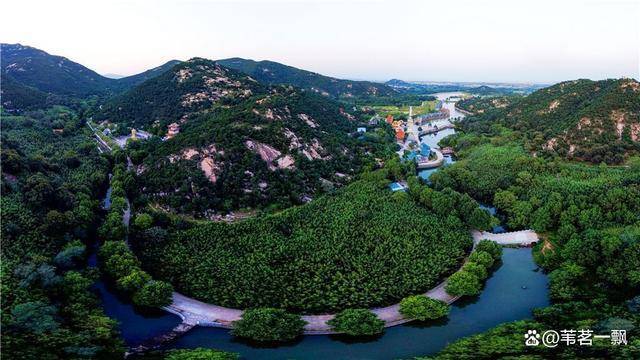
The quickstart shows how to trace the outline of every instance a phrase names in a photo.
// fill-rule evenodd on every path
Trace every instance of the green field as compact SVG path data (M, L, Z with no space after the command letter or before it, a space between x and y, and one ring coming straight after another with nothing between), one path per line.
M396 117L404 116L404 117L408 116L409 112L409 105L396 106L394 105L384 105L382 106L372 106L372 110L373 109L382 116L385 117L390 114ZM435 111L436 100L432 100L430 101L424 101L418 106L413 106L413 115L420 115Z

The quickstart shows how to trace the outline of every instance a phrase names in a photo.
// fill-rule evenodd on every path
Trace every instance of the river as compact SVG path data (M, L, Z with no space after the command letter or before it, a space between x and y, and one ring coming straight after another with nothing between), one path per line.
M464 118L465 115L457 111L455 107L455 103L447 100L453 97L458 97L462 95L462 92L447 92L443 93L436 93L432 95L442 102L442 107L449 110L450 116L448 119L443 119L435 120L430 122L431 125L442 126L451 123L454 119L458 120ZM432 148L439 148L438 143L444 138L455 133L455 129L446 129L432 134L428 134L420 137L421 142L428 145ZM427 181L431 175L439 169L435 168L433 169L426 169L418 172L418 176ZM455 159L449 155L445 156L444 166L455 162Z
M356 340L338 336L304 336L299 341L274 347L262 347L236 339L225 329L202 327L196 327L172 344L170 348L189 348L204 347L236 352L246 359L316 359L320 358L341 359L383 359L408 358L436 353L450 343L462 337L481 332L502 323L531 317L532 308L548 306L547 276L534 263L530 248L504 248L501 262L486 283L480 295L476 297L459 300L453 304L450 315L444 320L425 323L410 323L385 329L384 334L374 339ZM120 323L119 328L127 345L134 346L149 338L168 332L181 322L177 316L167 313L141 314L132 305L116 295L107 285L100 281L94 286L100 296L105 313ZM452 128L422 137L423 142L435 147L442 138L455 132ZM418 174L425 179L438 169L429 169ZM458 93L433 94L442 100ZM453 103L444 102L443 106L449 107L451 114L456 114ZM90 266L95 266L96 258L94 253L89 260ZM454 158L446 157L445 164L454 163ZM484 206L490 212L495 213L495 208ZM493 230L501 233L504 228L498 227ZM110 202L108 190L105 205ZM437 120L442 123L449 120ZM452 116L465 116L461 114Z

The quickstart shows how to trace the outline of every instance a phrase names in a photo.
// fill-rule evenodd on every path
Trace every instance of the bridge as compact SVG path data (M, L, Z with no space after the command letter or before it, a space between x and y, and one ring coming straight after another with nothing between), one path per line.
M422 136L424 135L436 133L443 130L448 129L452 129L456 126L450 123L448 123L440 126L431 126L419 132L419 135Z
M432 160L428 160L422 161L418 160L416 163L416 168L419 169L427 169L436 168L440 166L444 163L444 157L442 153L442 152L437 149L431 149L432 152L436 154L436 159Z
M531 246L535 243L539 242L539 237L532 229L518 231L505 233L497 233L483 232L473 229L472 234L475 244L481 240L485 239L493 241L501 245L511 246L512 245L527 247Z

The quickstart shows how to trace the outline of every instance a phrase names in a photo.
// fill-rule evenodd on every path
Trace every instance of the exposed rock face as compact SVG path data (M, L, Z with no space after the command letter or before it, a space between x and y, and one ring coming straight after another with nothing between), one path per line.
M306 114L298 114L298 118L299 118L304 121L308 125L312 128L314 128L318 127L318 125L311 117Z
M261 157L261 159L267 163L268 168L273 171L277 168L284 169L290 169L294 167L295 160L290 155L286 155L281 157L282 153L268 144L266 144L251 140L245 141L245 145L248 149L253 151ZM276 165L278 166L274 165L274 161Z
M198 165L208 179L213 183L215 183L219 174L222 169L222 163L216 161L216 154L224 155L224 151L218 150L214 144L211 144L201 149L191 148L186 148L179 154L170 155L168 158L169 162L174 163L183 160L189 161L190 160L199 160Z

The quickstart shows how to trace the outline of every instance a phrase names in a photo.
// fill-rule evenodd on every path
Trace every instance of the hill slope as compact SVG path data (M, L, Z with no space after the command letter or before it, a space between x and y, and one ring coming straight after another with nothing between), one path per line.
M526 144L530 151L557 154L564 157L598 163L604 161L608 163L618 163L624 160L626 155L640 151L640 82L631 79L597 81L585 80L566 81L535 92L512 102L500 102L501 108L487 109L486 113L468 119L465 125L472 128L488 130L491 122L496 121L509 128L523 132L526 136Z
M0 60L2 67L0 74L2 81L3 108L14 111L42 108L54 103L58 104L69 103L91 96L101 96L106 97L126 90L145 81L161 74L179 62L175 59L160 66L142 73L118 79L107 78L84 66L61 56L51 55L44 51L31 47L18 44L8 44L2 43L0 47Z
M323 96L289 86L264 86L247 75L224 67L213 61L196 58L175 66L171 70L136 87L106 104L93 119L115 123L123 133L131 126L142 127L163 137L170 123L178 123L179 133L164 142L157 137L149 141L132 145L132 158L137 165L144 196L168 209L200 215L210 215L248 207L286 206L300 202L319 191L328 191L359 171L366 164L373 164L373 157L391 153L392 135L385 130L373 131L361 140L350 135L359 124L356 115L346 112L338 102Z
M265 84L286 84L314 91L319 93L337 98L344 97L375 96L389 96L397 93L391 87L378 83L366 81L355 81L338 79L271 61L257 61L239 58L230 58L217 61L220 65L240 71Z

